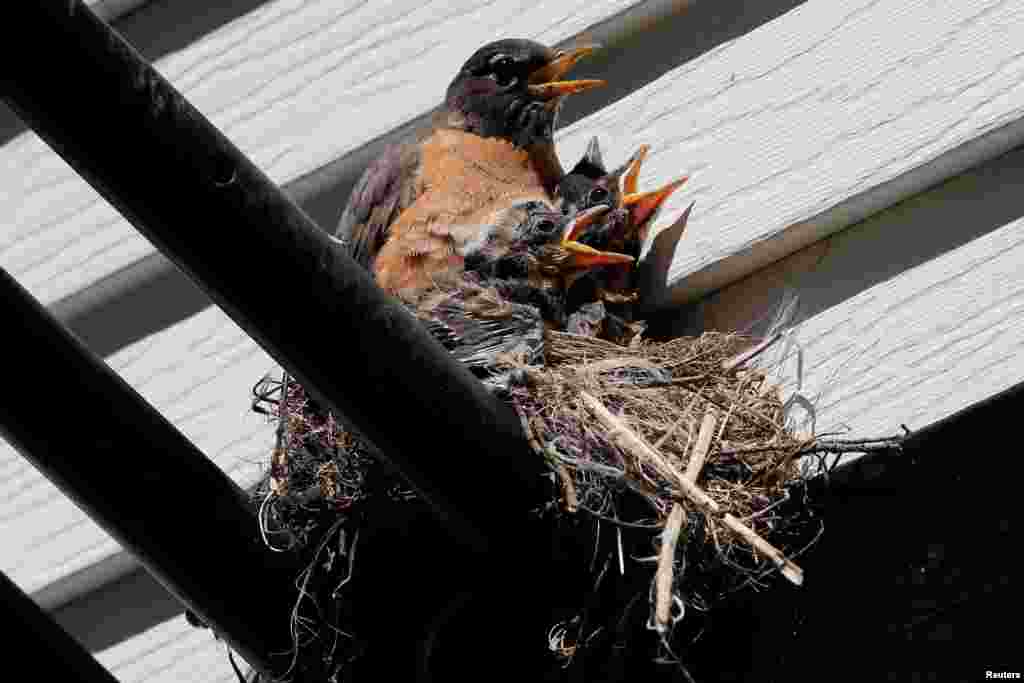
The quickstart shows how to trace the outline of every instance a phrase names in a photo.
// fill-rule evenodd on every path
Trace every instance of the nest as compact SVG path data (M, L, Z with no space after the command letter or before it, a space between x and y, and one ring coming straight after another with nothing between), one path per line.
M596 338L554 332L549 334L546 367L528 370L528 386L513 388L512 398L527 423L536 448L561 472L564 510L571 512L581 509L596 515L611 515L615 492L624 486L647 501L656 524L665 521L674 502L687 498L677 483L694 459L701 430L706 433L701 464L694 463L700 485L724 512L740 518L754 515L785 494L786 485L800 476L795 455L806 444L784 429L783 407L776 389L767 383L762 372L728 369L729 362L753 343L748 337L715 333L663 342L643 342L625 347ZM624 450L609 437L610 427L596 420L580 395L592 396L610 411L622 425L650 445L677 474L673 477L648 460ZM719 542L730 546L735 539L733 531L711 522ZM758 518L757 529L767 531L770 520ZM750 446L771 447L744 453Z
M547 641L558 665L567 666L585 650L595 651L601 638L621 644L633 613L643 613L643 631L654 631L661 660L674 663L689 678L673 647L693 636L676 632L679 622L697 623L722 596L742 589L760 590L781 574L796 584L803 576L794 561L820 534L823 526L797 492L805 478L834 466L843 452L872 450L877 439L852 442L854 446L797 438L786 426L780 393L759 370L746 367L749 360L769 344L739 335L708 332L699 337L656 342L635 337L626 345L591 337L548 331L543 366L528 365L510 357L501 360L519 381L508 388L506 397L514 404L533 450L550 469L553 495L545 513L552 519L571 520L590 546L592 590L576 614L551 625ZM278 421L277 443L267 475L254 494L264 542L274 550L299 552L308 566L295 584L299 590L292 625L294 647L291 673L310 670L308 660L333 661L334 673L359 653L358 640L347 631L342 588L351 579L364 506L377 462L368 446L344 430L298 383L265 379L255 388L254 408ZM396 505L416 500L416 495L393 477L375 490ZM609 575L633 588L608 592ZM314 656L302 654L315 635L320 645ZM810 455L817 456L818 468L800 465Z
M627 346L591 337L550 332L545 367L526 369L527 382L510 393L535 451L547 461L561 484L559 507L566 514L584 514L615 529L610 557L616 556L621 576L628 568L622 545L646 552L654 570L643 573L648 586L646 627L656 632L663 660L682 665L672 651L672 631L688 611L707 612L722 595L747 587L762 588L777 571L798 584L803 572L791 561L819 536L822 526L790 492L803 478L799 458L809 445L786 429L780 393L759 370L745 369L745 362L768 344L750 350L756 340L741 335L714 333L662 342L634 340ZM584 611L552 627L549 648L568 665L601 626L584 627L588 615ZM595 592L600 591L601 571L594 567Z
M277 422L276 442L266 474L252 492L252 502L257 511L259 531L264 544L275 552L294 553L305 568L295 579L296 598L290 617L292 644L289 664L280 679L337 681L340 671L361 653L362 643L347 626L354 620L343 592L353 578L361 530L364 525L364 505L381 485L370 480L380 467L369 446L344 428L302 386L285 375L279 380L264 376L253 389L253 409ZM393 501L413 500L413 493L389 477L382 493Z

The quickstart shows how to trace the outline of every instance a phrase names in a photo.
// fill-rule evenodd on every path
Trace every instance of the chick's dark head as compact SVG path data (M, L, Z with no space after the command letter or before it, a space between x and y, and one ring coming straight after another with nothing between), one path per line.
M595 136L590 140L586 153L561 181L556 190L556 197L562 212L568 215L596 206L604 205L614 209L621 204L621 195L619 179L625 167L618 169L613 173L609 173L605 167L598 140Z
M564 319L565 295L574 282L593 270L608 266L630 266L635 259L625 254L600 251L579 242L578 238L594 229L608 212L608 207L601 205L567 216L545 204L537 202L523 202L505 211L502 219L495 222L488 237L475 245L464 257L467 276L491 283L510 300L535 306L541 309L544 319L559 327Z

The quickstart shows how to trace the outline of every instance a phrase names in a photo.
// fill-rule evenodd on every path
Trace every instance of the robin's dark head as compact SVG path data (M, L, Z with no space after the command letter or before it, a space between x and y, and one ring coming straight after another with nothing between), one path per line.
M527 147L535 143L551 141L561 102L567 95L603 85L603 80L560 80L577 61L594 50L591 45L560 51L526 39L506 39L491 43L481 48L468 59L448 88L445 100L445 125L469 131L485 137L499 137L507 139L520 147Z
M584 156L558 184L555 194L563 213L567 215L596 206L604 205L610 208L617 208L621 199L619 183L620 171L610 174L605 168L597 138L593 137Z
M556 199L562 211L567 215L597 206L605 206L611 209L607 216L590 230L579 236L579 242L598 249L606 249L620 241L628 228L629 214L623 205L624 185L623 177L633 175L640 164L646 148L642 148L623 165L609 172L605 168L598 140L595 136L590 142L584 156L559 183L555 191Z

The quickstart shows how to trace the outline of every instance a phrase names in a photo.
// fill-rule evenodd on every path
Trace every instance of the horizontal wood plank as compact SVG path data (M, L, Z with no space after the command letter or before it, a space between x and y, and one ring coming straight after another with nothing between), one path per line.
M1019 324L1024 312L1024 219L1019 219L997 231L870 288L856 296L797 325L776 353L769 352L765 361L776 366L775 376L783 380L783 394L805 398L814 411L794 407L794 416L818 432L846 429L859 436L899 433L902 422L912 429L923 427L1024 380L1024 337Z
M1024 314L1024 211L1018 195L1024 179L1024 147L1018 149L780 261L702 300L684 323L690 333L700 329L745 330L764 335L774 329L784 330L784 338L761 357L792 404L791 416L801 429L820 433L844 428L863 436L897 433L901 423L917 430L1024 380L1024 332L1019 324Z
M566 129L558 139L563 159L580 155L591 135L599 134L611 160L623 160L642 142L653 146L641 182L650 188L684 173L691 181L670 200L659 222L664 225L694 199L696 206L671 268L672 300L691 301L973 165L999 155L1024 139L1024 3L1010 0L972 0L968 2L921 0L859 0L847 3L810 2L736 40L690 62L612 106Z
M553 45L638 5L672 5L664 2L639 3L634 0L492 3L483 0L367 3L330 0L272 0L180 51L158 60L156 67L271 177L282 184L310 172L435 107L459 65L485 41L507 36L528 36ZM21 134L0 149L0 213L5 225L0 240L0 264L44 303L51 304L150 255L154 248L34 134Z

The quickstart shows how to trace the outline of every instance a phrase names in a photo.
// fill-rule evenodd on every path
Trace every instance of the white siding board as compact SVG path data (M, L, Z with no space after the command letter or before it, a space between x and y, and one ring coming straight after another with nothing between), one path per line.
M692 180L668 202L659 224L665 225L691 201L698 201L670 272L676 301L693 300L961 170L1002 153L1024 139L1024 4L1021 0L935 1L931 0L860 0L848 3L808 2L779 18L684 65L631 95L563 131L559 139L562 158L576 159L594 133L601 137L608 159L623 159L642 143L653 145L642 181L649 188L686 172Z
M181 616L159 624L96 655L97 660L103 665L122 683L196 682L209 683L238 683L229 663L224 642L216 641L209 630L194 628ZM247 668L245 661L236 656L236 661L244 672Z
M768 352L765 362L776 367L773 376L782 382L784 396L802 395L815 406L817 432L845 429L858 436L898 433L901 422L916 430L1024 381L1024 217L934 259L869 288L846 301L798 324L788 335L786 344Z
M109 359L111 366L206 454L243 486L260 476L264 451L272 444L273 426L250 410L250 387L275 363L217 308L209 308L178 324L129 347ZM5 544L0 568L30 594L52 583L117 555L119 546L6 443L0 451L0 470L8 475L0 484L0 535ZM126 455L125 472L130 477L131 457L145 457L145 453ZM174 492L154 492L155 496L167 495L168 504L173 504ZM64 598L74 593L62 591Z
M560 42L639 3L626 0L523 0L505 4L478 0L411 2L407 0L373 3L330 0L276 0L224 26L185 49L157 61L156 67L271 177L282 184L310 172L436 106L459 65L485 41L508 36L532 37L550 44ZM49 305L152 253L153 248L34 134L24 133L0 149L0 212L5 224L0 241L0 264L42 301Z

